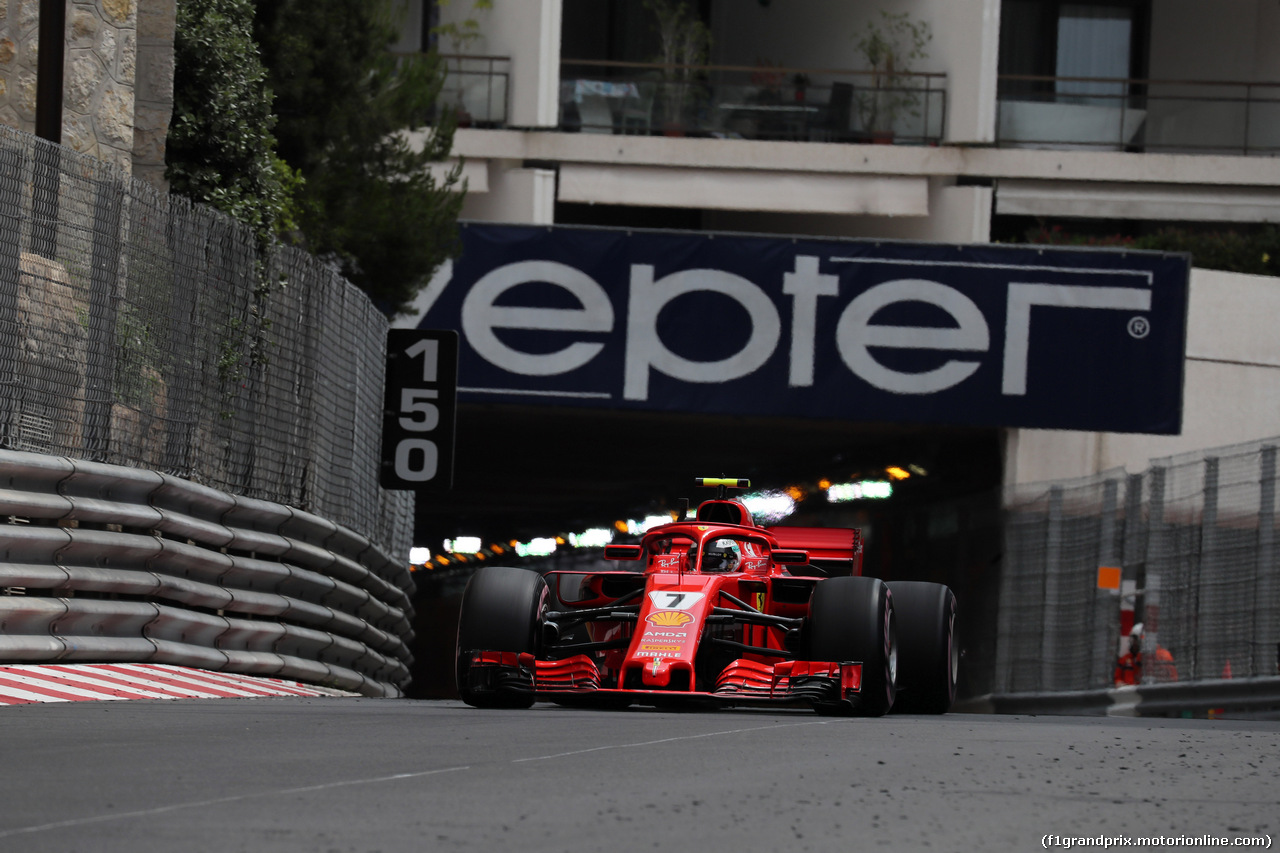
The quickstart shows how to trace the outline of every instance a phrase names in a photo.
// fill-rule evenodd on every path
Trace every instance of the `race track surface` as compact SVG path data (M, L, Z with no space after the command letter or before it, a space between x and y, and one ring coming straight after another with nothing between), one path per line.
M540 705L529 711L479 711L453 701L303 698L64 703L0 708L4 772L0 777L0 851L486 851L1041 850L1045 836L1208 836L1232 838L1280 833L1280 726L1277 722L953 715L943 717L821 718L805 712L739 711L679 713L642 709L606 713Z

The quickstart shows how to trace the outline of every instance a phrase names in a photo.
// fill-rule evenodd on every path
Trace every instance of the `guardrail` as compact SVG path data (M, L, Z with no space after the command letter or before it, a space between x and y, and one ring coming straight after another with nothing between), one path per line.
M375 696L399 696L409 677L413 582L407 567L362 536L317 516L279 504L236 496L153 471L28 452L0 450L0 515L9 517L0 527L0 661L156 662L295 679Z
M827 142L869 142L936 145L943 141L946 122L948 77L943 73L901 71L887 74L867 70L771 66L689 65L565 58L561 60L560 127L562 131L650 135L666 134L727 138Z
M1115 78L1000 74L998 80L997 145L1004 147L1085 148L1174 153L1272 155L1280 151L1280 83L1265 81L1242 81Z
M991 694L958 702L955 711L980 713L1166 717L1244 715L1280 719L1280 677L1213 679L1199 681L1125 686L1103 690L1068 691L1049 693Z

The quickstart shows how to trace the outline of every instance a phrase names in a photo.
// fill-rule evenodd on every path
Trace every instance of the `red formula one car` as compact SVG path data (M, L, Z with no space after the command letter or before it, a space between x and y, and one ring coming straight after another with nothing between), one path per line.
M717 499L701 503L694 516L648 530L638 543L606 546L605 559L634 562L636 570L538 572L490 565L475 572L464 593L458 630L457 683L462 700L476 707L529 707L536 700L605 707L710 703L807 705L822 713L878 716L890 711L945 713L954 701L958 666L954 595L945 585L917 582L885 582L861 575L861 533L854 529L758 526L743 503L725 498L727 488L747 488L748 481L701 478L696 484L720 487Z

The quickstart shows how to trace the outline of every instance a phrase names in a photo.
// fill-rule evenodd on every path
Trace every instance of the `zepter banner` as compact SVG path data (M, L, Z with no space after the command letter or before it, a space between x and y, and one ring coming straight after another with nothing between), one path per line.
M462 224L462 253L420 294L411 326L460 331L459 400L891 422L1176 434L1180 431L1190 259L1187 255L1123 250L995 245L957 245L572 227Z

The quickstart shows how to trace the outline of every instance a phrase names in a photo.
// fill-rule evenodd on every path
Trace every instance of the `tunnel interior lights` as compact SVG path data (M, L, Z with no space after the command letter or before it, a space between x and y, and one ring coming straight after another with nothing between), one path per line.
M670 523L674 520L672 515L668 513L659 515L650 515L639 521L631 519L627 520L627 533L634 535L639 535L657 526Z
M829 502L840 502L867 499L883 499L888 498L892 495L893 487L891 483L886 481L863 480L865 481L829 485L827 489L827 497Z
M603 547L613 541L615 531L604 528L592 528L579 533L569 534L567 538L570 545L575 548L582 548Z
M740 500L756 520L763 523L775 523L794 513L796 506L796 499L787 491L766 490L745 495Z
M548 557L562 546L574 548L602 548L612 542L618 534L640 535L655 527L675 521L676 513L652 514L641 519L617 520L612 527L591 528L580 532L535 538L525 542L513 539L503 544L494 544L485 548L480 537L462 536L443 542L443 553L433 556L427 548L411 548L410 560L413 567L421 564L426 568L467 563L501 555L510 551L521 557ZM889 498L893 492L893 483L914 476L924 476L926 472L914 464L903 467L891 466L884 470L889 480L863 480L854 482L834 483L827 479L819 480L818 489L826 492L828 501L833 502ZM792 485L782 489L758 491L739 498L760 524L774 524L793 514L812 487Z
M443 544L445 549L451 553L458 554L474 554L480 551L482 547L482 541L480 537L468 536L461 536L454 539L446 539Z
M552 537L533 538L528 543L518 543L515 547L516 553L522 557L533 557L548 556L556 551L557 547L556 539Z

